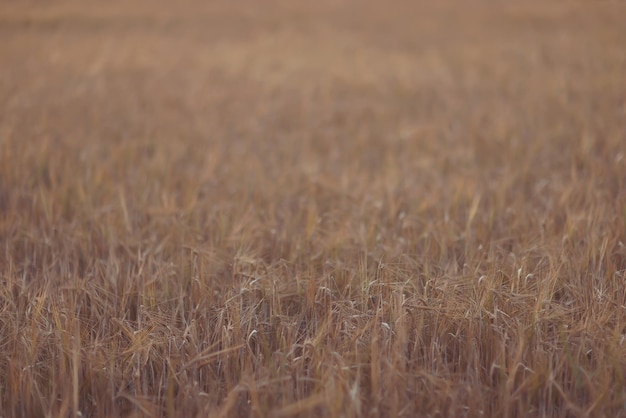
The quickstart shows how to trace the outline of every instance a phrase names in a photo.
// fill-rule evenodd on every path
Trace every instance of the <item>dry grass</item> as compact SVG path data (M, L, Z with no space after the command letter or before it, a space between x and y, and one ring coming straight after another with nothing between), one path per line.
M626 416L626 35L624 2L401 2L274 2L166 3L1 3L0 10L0 414L4 417L67 416L298 416L565 417Z

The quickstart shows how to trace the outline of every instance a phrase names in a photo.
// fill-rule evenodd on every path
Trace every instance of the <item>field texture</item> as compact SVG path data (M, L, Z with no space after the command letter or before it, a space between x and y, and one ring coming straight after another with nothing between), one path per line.
M206 417L544 417L626 417L626 3L615 1L322 1L253 0L232 2L0 2L0 417Z

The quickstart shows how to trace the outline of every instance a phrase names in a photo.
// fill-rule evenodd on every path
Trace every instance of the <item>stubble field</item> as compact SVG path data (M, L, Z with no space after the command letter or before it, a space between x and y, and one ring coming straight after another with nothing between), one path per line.
M626 24L625 2L375 1L165 2L0 2L0 417L74 416L439 417L626 417Z

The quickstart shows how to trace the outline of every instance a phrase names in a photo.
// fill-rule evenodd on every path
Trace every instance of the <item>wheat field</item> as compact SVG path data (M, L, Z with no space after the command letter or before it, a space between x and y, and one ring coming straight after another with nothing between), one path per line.
M244 0L236 2L0 2L0 417L626 417L626 24L626 3L617 1L332 1Z

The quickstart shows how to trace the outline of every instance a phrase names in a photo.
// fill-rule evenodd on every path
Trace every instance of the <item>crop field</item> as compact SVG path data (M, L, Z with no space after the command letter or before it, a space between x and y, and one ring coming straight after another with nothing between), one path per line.
M617 1L470 1L245 0L223 1L0 2L0 417L626 417L626 2Z

